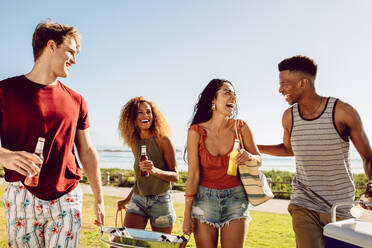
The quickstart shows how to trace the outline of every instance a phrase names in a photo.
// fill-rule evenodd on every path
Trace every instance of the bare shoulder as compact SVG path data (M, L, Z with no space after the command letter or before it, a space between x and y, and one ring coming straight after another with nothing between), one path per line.
M292 107L287 109L286 109L283 114L282 119L282 124L284 128L291 129L292 127Z
M172 142L170 138L171 137L165 136L163 136L159 138L158 141L160 146L165 147L173 146Z
M288 108L284 111L283 116L283 118L288 118L292 119L292 107Z
M160 150L164 152L165 151L174 150L174 148L171 140L168 136L164 136L156 139L157 140L157 144L159 145Z
M246 132L250 133L251 131L250 127L249 126L246 121L242 120L241 121L241 129L242 133L248 133Z
M359 120L359 115L357 111L354 107L347 103L340 100L338 100L335 107L335 119L336 123L339 122L345 122Z
M340 100L336 103L334 115L334 120L337 128L342 134L346 133L345 136L349 136L351 131L354 130L358 130L362 128L362 123L359 115L355 108L354 108L349 104Z
M163 136L158 139L160 144L165 145L170 145L172 144L171 139L167 136Z
M356 111L351 105L347 103L340 100L338 100L335 107L336 115L338 111L339 114L350 114L354 112L355 111Z

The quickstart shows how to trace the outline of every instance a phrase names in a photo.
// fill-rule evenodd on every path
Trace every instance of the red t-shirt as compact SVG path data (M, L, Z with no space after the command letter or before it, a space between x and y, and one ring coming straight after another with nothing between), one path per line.
M26 187L29 191L37 197L44 200L54 200L74 189L78 184L81 177L81 171L74 153L74 142L77 129L85 129L89 127L87 108L86 103L82 96L64 85L58 81L57 84L47 86L35 83L29 80L24 76L19 76L0 81L0 134L2 147L14 151L26 151L32 153L35 151L36 144L39 137L44 137L45 141L43 153L44 159L39 178L39 183L37 187ZM5 169L5 180L9 182L23 181L26 177L12 170Z

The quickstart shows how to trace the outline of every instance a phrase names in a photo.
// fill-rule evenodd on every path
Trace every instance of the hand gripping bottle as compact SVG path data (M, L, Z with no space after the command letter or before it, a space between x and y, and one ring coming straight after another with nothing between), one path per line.
M148 158L146 152L146 145L141 145L141 152L140 161L144 161L149 159ZM140 170L140 175L143 176L149 176L149 172L148 171L144 171Z
M25 178L24 184L31 187L36 187L38 184L39 180L39 176L40 172L34 175L30 174ZM43 155L43 151L45 140L45 138L39 137L38 140L34 154L35 154L40 157L41 160L44 161ZM40 168L41 171L42 164L39 166Z
M237 156L239 152L238 150L239 148L239 139L235 139L233 149L229 155L229 163L228 167L227 174L231 176L236 176L237 174L237 166L235 161Z

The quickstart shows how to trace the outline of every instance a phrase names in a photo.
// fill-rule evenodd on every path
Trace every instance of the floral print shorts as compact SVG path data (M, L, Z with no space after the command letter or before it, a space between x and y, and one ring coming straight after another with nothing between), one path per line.
M70 248L71 247L78 247L81 223L82 193L81 189L79 185L72 191L55 200L48 201L39 199L32 194L19 182L9 183L4 195L4 200L6 223L7 227L8 247L62 247Z

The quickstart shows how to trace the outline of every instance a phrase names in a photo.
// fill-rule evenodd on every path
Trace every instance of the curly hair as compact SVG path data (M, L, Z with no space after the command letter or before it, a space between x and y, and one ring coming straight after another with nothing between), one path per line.
M168 123L163 115L154 103L145 99L145 98L141 96L139 97L135 97L131 99L125 104L121 110L118 128L119 133L125 144L134 149L140 139L140 134L136 124L137 115L139 104L146 103L150 105L153 117L153 120L150 129L151 133L157 138L165 137L170 135L170 129Z

